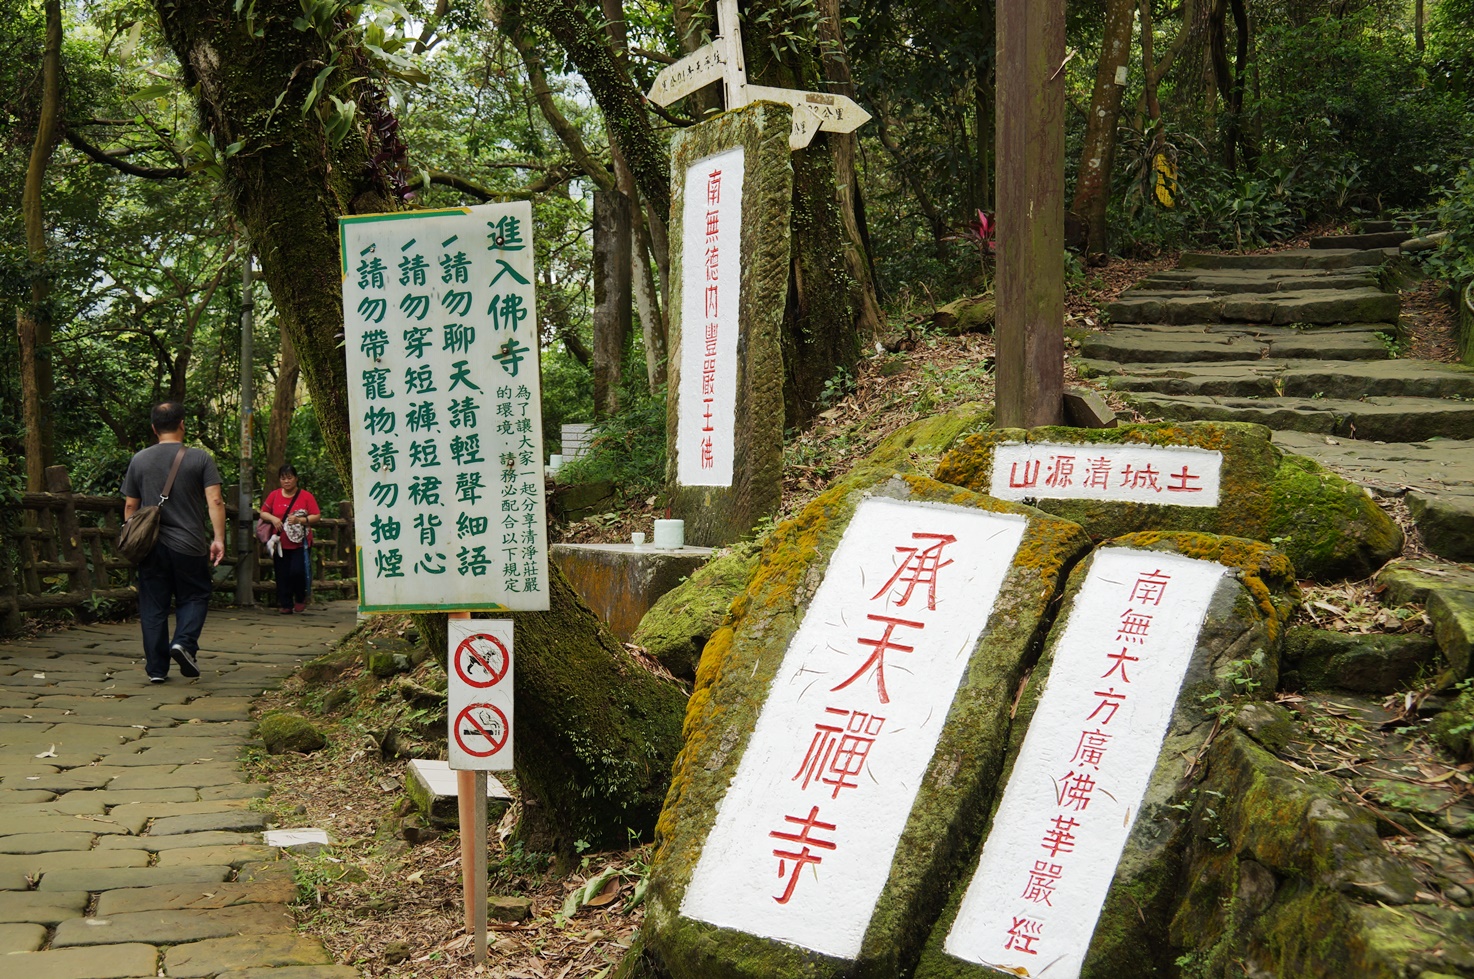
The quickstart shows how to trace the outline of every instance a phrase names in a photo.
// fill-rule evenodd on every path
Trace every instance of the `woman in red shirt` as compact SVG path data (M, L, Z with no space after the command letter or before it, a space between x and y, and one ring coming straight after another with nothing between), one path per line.
M279 547L273 549L277 601L281 615L304 611L310 580L310 559L311 527L320 521L319 505L311 493L299 487L297 473L293 466L286 464L279 469L280 488L272 491L261 504L260 517L272 525L277 535Z

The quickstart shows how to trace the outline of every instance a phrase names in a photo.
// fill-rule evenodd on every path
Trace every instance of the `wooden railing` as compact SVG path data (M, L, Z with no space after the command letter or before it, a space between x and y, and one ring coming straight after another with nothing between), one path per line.
M122 497L74 494L66 467L56 466L46 470L46 492L22 494L19 509L11 508L0 523L0 632L12 634L21 629L25 613L73 609L84 615L136 602L133 566L117 554L114 543L122 520ZM337 518L324 515L314 529L314 592L338 598L354 598L358 594L351 504L339 503ZM239 555L236 548L238 507L228 502L227 554L213 577L216 596L233 600ZM253 591L259 600L274 593L274 582L262 576L273 566L263 553L254 564ZM249 546L261 548L253 534Z

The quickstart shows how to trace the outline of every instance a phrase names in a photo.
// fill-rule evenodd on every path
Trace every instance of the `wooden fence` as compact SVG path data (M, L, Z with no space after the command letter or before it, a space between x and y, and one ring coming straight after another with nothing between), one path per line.
M23 493L19 509L9 512L0 526L0 631L12 633L20 628L25 613L76 609L84 615L108 607L136 602L133 567L116 553L115 542L122 518L122 497L74 494L66 467L56 466L46 470L46 493ZM337 598L354 598L358 594L351 504L341 502L337 518L324 515L314 529L313 592ZM214 573L214 591L232 601L236 590L238 507L227 501L226 557ZM274 583L262 575L272 567L253 533L249 543L261 556L254 563L254 592L258 599L274 594Z

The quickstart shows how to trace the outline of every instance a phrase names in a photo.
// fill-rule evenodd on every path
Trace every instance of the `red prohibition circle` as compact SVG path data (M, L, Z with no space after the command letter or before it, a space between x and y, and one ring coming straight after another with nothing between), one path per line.
M454 668L458 677L468 685L478 688L488 688L497 684L507 673L510 663L510 656L504 644L494 635L482 633L469 636L459 643L454 656ZM496 648L489 655L484 645L478 650L478 642L489 643ZM486 675L481 679L473 678L471 672L478 669Z
M453 732L458 746L469 755L482 758L489 757L500 751L506 744L510 730L510 726L503 712L496 705L482 703L469 705L461 710L456 717ZM472 712L477 710L488 710L494 713L499 733L489 730ZM489 749L472 748L467 742L466 737L484 737L490 745Z

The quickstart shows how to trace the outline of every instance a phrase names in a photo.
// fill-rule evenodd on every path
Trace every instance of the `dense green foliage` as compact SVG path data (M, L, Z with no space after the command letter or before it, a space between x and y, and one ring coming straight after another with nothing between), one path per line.
M243 148L215 145L200 129L152 8L126 0L64 5L64 128L117 161L168 180L130 175L90 159L63 138L44 177L47 264L30 267L18 204L39 116L44 21L42 0L18 0L0 24L0 191L11 205L0 212L0 487L16 488L22 448L18 344L11 326L37 271L50 279L57 388L50 402L57 456L83 491L114 493L129 454L148 441L147 407L166 396L189 404L189 436L214 450L229 483L235 477L239 447L241 259L248 246L221 190L222 160ZM1182 5L1155 0L1150 7L1154 53L1177 58L1156 89L1161 108L1159 144L1144 85L1140 12L1130 54L1108 209L1112 251L1139 256L1182 247L1250 248L1281 241L1315 225L1387 213L1438 211L1450 235L1429 265L1457 282L1474 277L1474 176L1466 165L1474 148L1474 0L1430 1L1421 45L1416 43L1411 0L1247 1L1246 37L1228 16L1218 42L1199 20L1185 25ZM584 169L612 165L606 121L565 50L528 6L526 22L563 122L584 144L577 152L539 104L533 76L493 10L468 1L351 4L309 3L296 30L321 34L333 60L281 112L317 112L335 139L349 138L364 111L346 98L358 47L385 100L374 126L390 126L406 149L386 162L412 205L439 207L531 194L537 221L538 298L547 450L556 451L561 424L593 421L591 181ZM840 6L844 69L874 120L858 133L859 192L879 292L894 315L986 287L990 252L975 230L994 202L995 2L847 0ZM656 492L664 471L664 395L650 392L637 320L620 375L620 412L602 423L597 451L564 475L615 479L630 493ZM1067 185L1077 170L1108 0L1069 0L1067 28ZM715 25L701 18L685 28L667 3L625 3L626 71L643 91L666 60L683 54L679 34L708 39ZM257 464L266 443L282 351L271 298L258 285L254 336ZM771 32L774 59L803 50L822 18L817 0L755 1L742 7L754 30ZM299 391L287 454L325 503L347 494L322 445L311 400ZM1172 207L1157 201L1151 159L1160 149L1177 169ZM710 92L653 121L659 136L716 101ZM1242 85L1242 111L1229 111L1235 85Z

